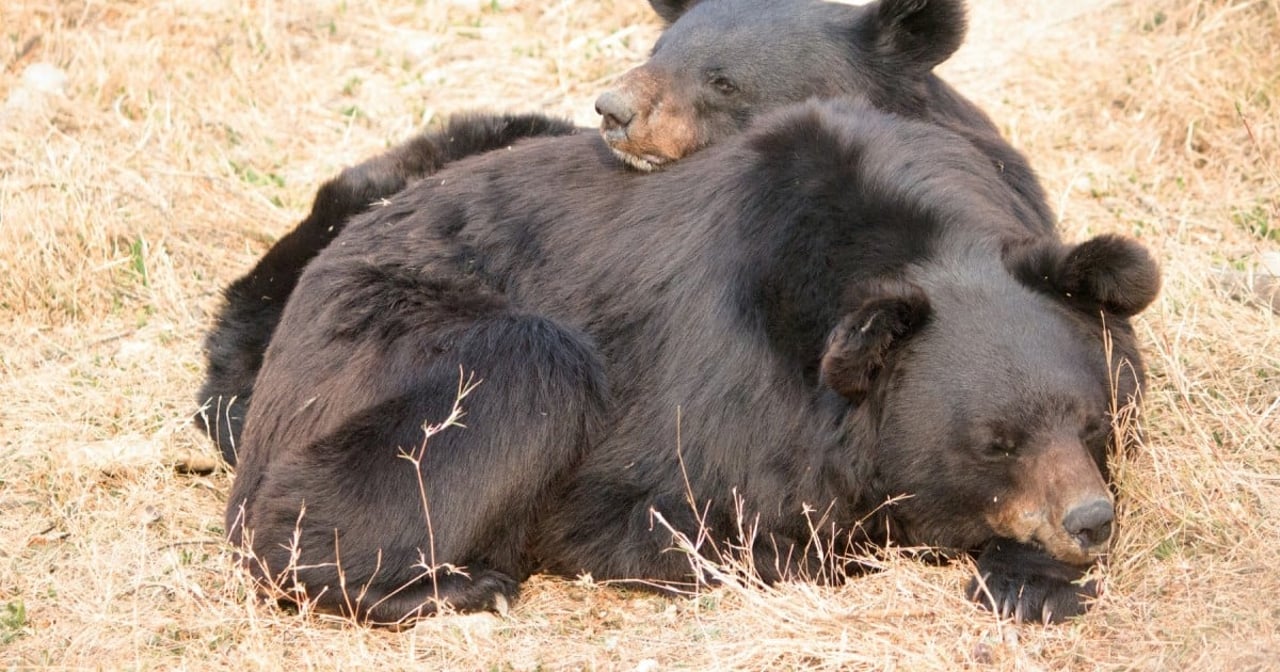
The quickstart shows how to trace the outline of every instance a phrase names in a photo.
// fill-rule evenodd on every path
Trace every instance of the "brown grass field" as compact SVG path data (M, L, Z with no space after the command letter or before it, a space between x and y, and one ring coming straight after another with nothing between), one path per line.
M733 582L693 598L671 599L577 581L535 578L509 616L446 616L394 634L258 603L222 540L222 511L231 474L184 474L174 466L215 456L211 444L188 424L202 367L200 342L223 288L301 217L322 180L451 113L471 109L555 112L594 126L593 98L612 78L642 60L660 27L643 0L340 0L156 0L8 0L0 4L0 480L0 667L130 669L744 669L1082 669L1223 670L1280 669L1280 316L1223 275L1248 277L1262 253L1280 251L1280 0L972 0L970 39L942 72L982 105L1041 172L1068 240L1111 230L1138 237L1162 260L1166 286L1156 304L1136 321L1151 374L1141 421L1147 433L1140 453L1119 463L1120 525L1099 604L1083 618L1052 628L1004 623L961 599L971 565L936 567L891 557L880 572L833 589L802 584L765 588Z

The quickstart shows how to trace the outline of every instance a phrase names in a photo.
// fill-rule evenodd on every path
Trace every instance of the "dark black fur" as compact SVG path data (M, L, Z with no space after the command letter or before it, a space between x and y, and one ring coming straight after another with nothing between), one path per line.
M1020 197L1014 201L1022 220L1049 236L1053 219L1036 178L1026 160L1003 139L986 115L931 72L959 46L965 31L963 4L958 0L883 0L861 7L810 0L650 0L656 11L670 22L644 68L657 74L669 102L677 101L696 118L674 120L697 130L693 144L699 148L739 133L758 114L817 95L860 94L882 109L935 122L962 135L979 149ZM197 398L202 408L195 421L216 441L228 463L234 463L243 419L264 351L287 298L304 266L336 236L348 219L457 158L505 146L522 137L560 135L573 131L563 122L531 115L454 119L444 131L419 136L381 156L347 170L321 188L310 215L295 230L280 240L248 274L233 283L206 339L207 374ZM726 94L714 85L731 80L734 91ZM564 179L555 175L545 187L552 189Z
M766 580L815 569L810 510L836 546L890 541L971 550L999 540L984 512L1026 486L1015 477L1049 445L1076 445L1092 477L1105 472L1111 380L1102 342L1102 310L1122 296L1123 314L1105 314L1117 358L1133 363L1117 381L1121 402L1136 394L1142 368L1126 317L1152 301L1159 277L1150 257L1132 241L1112 237L1066 247L1022 208L1022 200L967 138L851 102L808 103L767 117L754 129L652 175L621 168L599 137L583 135L528 141L506 152L467 159L402 191L386 206L357 218L305 271L270 344L245 426L243 453L226 511L230 538L254 553L246 561L255 576L303 593L323 609L383 623L434 611L437 597L462 610L501 608L531 572L685 583L697 578L656 515L682 533L727 552L741 521L757 533L747 551ZM1026 561L1007 562L1010 552L991 551L978 560L998 606L1012 600L1021 615L1059 617L1080 608L1079 568L1026 546ZM463 402L466 428L446 428L423 446L423 426L446 418L463 370L483 381ZM1062 287L1102 289L1102 296L1064 298ZM289 566L295 527L298 532L298 567ZM402 455L421 448L420 471ZM431 524L418 496L421 477Z
M538 115L460 115L449 120L444 129L423 134L376 157L349 168L320 187L308 218L274 244L251 271L224 289L225 302L204 342L208 362L206 376L197 397L202 407L195 417L196 424L217 443L227 463L235 465L238 440L262 357L285 304L306 264L338 235L349 218L373 207L376 203L402 190L407 183L433 173L457 159L512 145L516 140L529 137L564 135L579 130L567 122Z

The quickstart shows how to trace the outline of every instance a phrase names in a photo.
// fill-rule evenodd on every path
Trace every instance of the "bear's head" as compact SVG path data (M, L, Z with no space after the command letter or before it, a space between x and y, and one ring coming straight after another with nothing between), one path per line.
M927 108L927 79L934 67L952 54L963 40L966 21L960 0L878 0L862 7L815 0L650 0L654 8L669 24L655 45L648 62L624 74L614 87L599 96L595 107L602 116L602 135L616 155L640 170L654 170L743 129L758 114L792 102L859 93L883 110L919 115Z
M895 542L970 550L994 538L1006 538L1037 546L1060 561L1080 566L1096 558L1106 550L1114 515L1107 470L1108 445L1124 440L1117 429L1126 406L1138 398L1142 367L1127 319L1153 302L1160 284L1158 267L1143 248L1129 239L1105 235L1071 248L1052 241L997 251L979 243L907 269L900 277L864 285L829 338L821 363L822 380L873 419L877 496L904 496L888 509L889 533Z

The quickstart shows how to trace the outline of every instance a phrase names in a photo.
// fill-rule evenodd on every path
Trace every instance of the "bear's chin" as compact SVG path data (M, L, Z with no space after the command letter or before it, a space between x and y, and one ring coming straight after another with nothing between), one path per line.
M1054 546L1049 545L1037 538L1033 538L1025 540L1016 540L1020 543L1040 552L1056 561L1066 565L1082 569L1100 561L1105 561L1108 555L1108 550L1105 544L1095 549L1083 549L1077 546L1064 548L1060 545ZM994 537L989 541L995 541L1003 537Z
M626 164L631 167L642 172L656 172L671 162L671 159L652 155L638 156L621 150L611 145L610 148L614 155Z

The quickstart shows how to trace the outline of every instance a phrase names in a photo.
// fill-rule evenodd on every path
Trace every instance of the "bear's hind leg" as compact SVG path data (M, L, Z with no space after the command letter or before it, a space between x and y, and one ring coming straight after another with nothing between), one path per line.
M432 614L441 600L457 611L501 610L515 599L517 586L537 566L530 549L554 492L568 478L600 430L607 403L607 384L593 344L587 337L545 318L502 313L475 320L446 335L422 324L420 334L404 334L384 352L386 371L361 369L352 385L389 386L393 371L414 371L414 382L391 399L354 413L337 429L310 445L271 462L256 491L248 494L246 534L260 563L254 570L261 581L270 576L283 595L300 590L318 609L376 623L394 623L414 614ZM451 414L462 371L475 371L479 383L460 403L463 419L426 437L423 425L437 425Z

